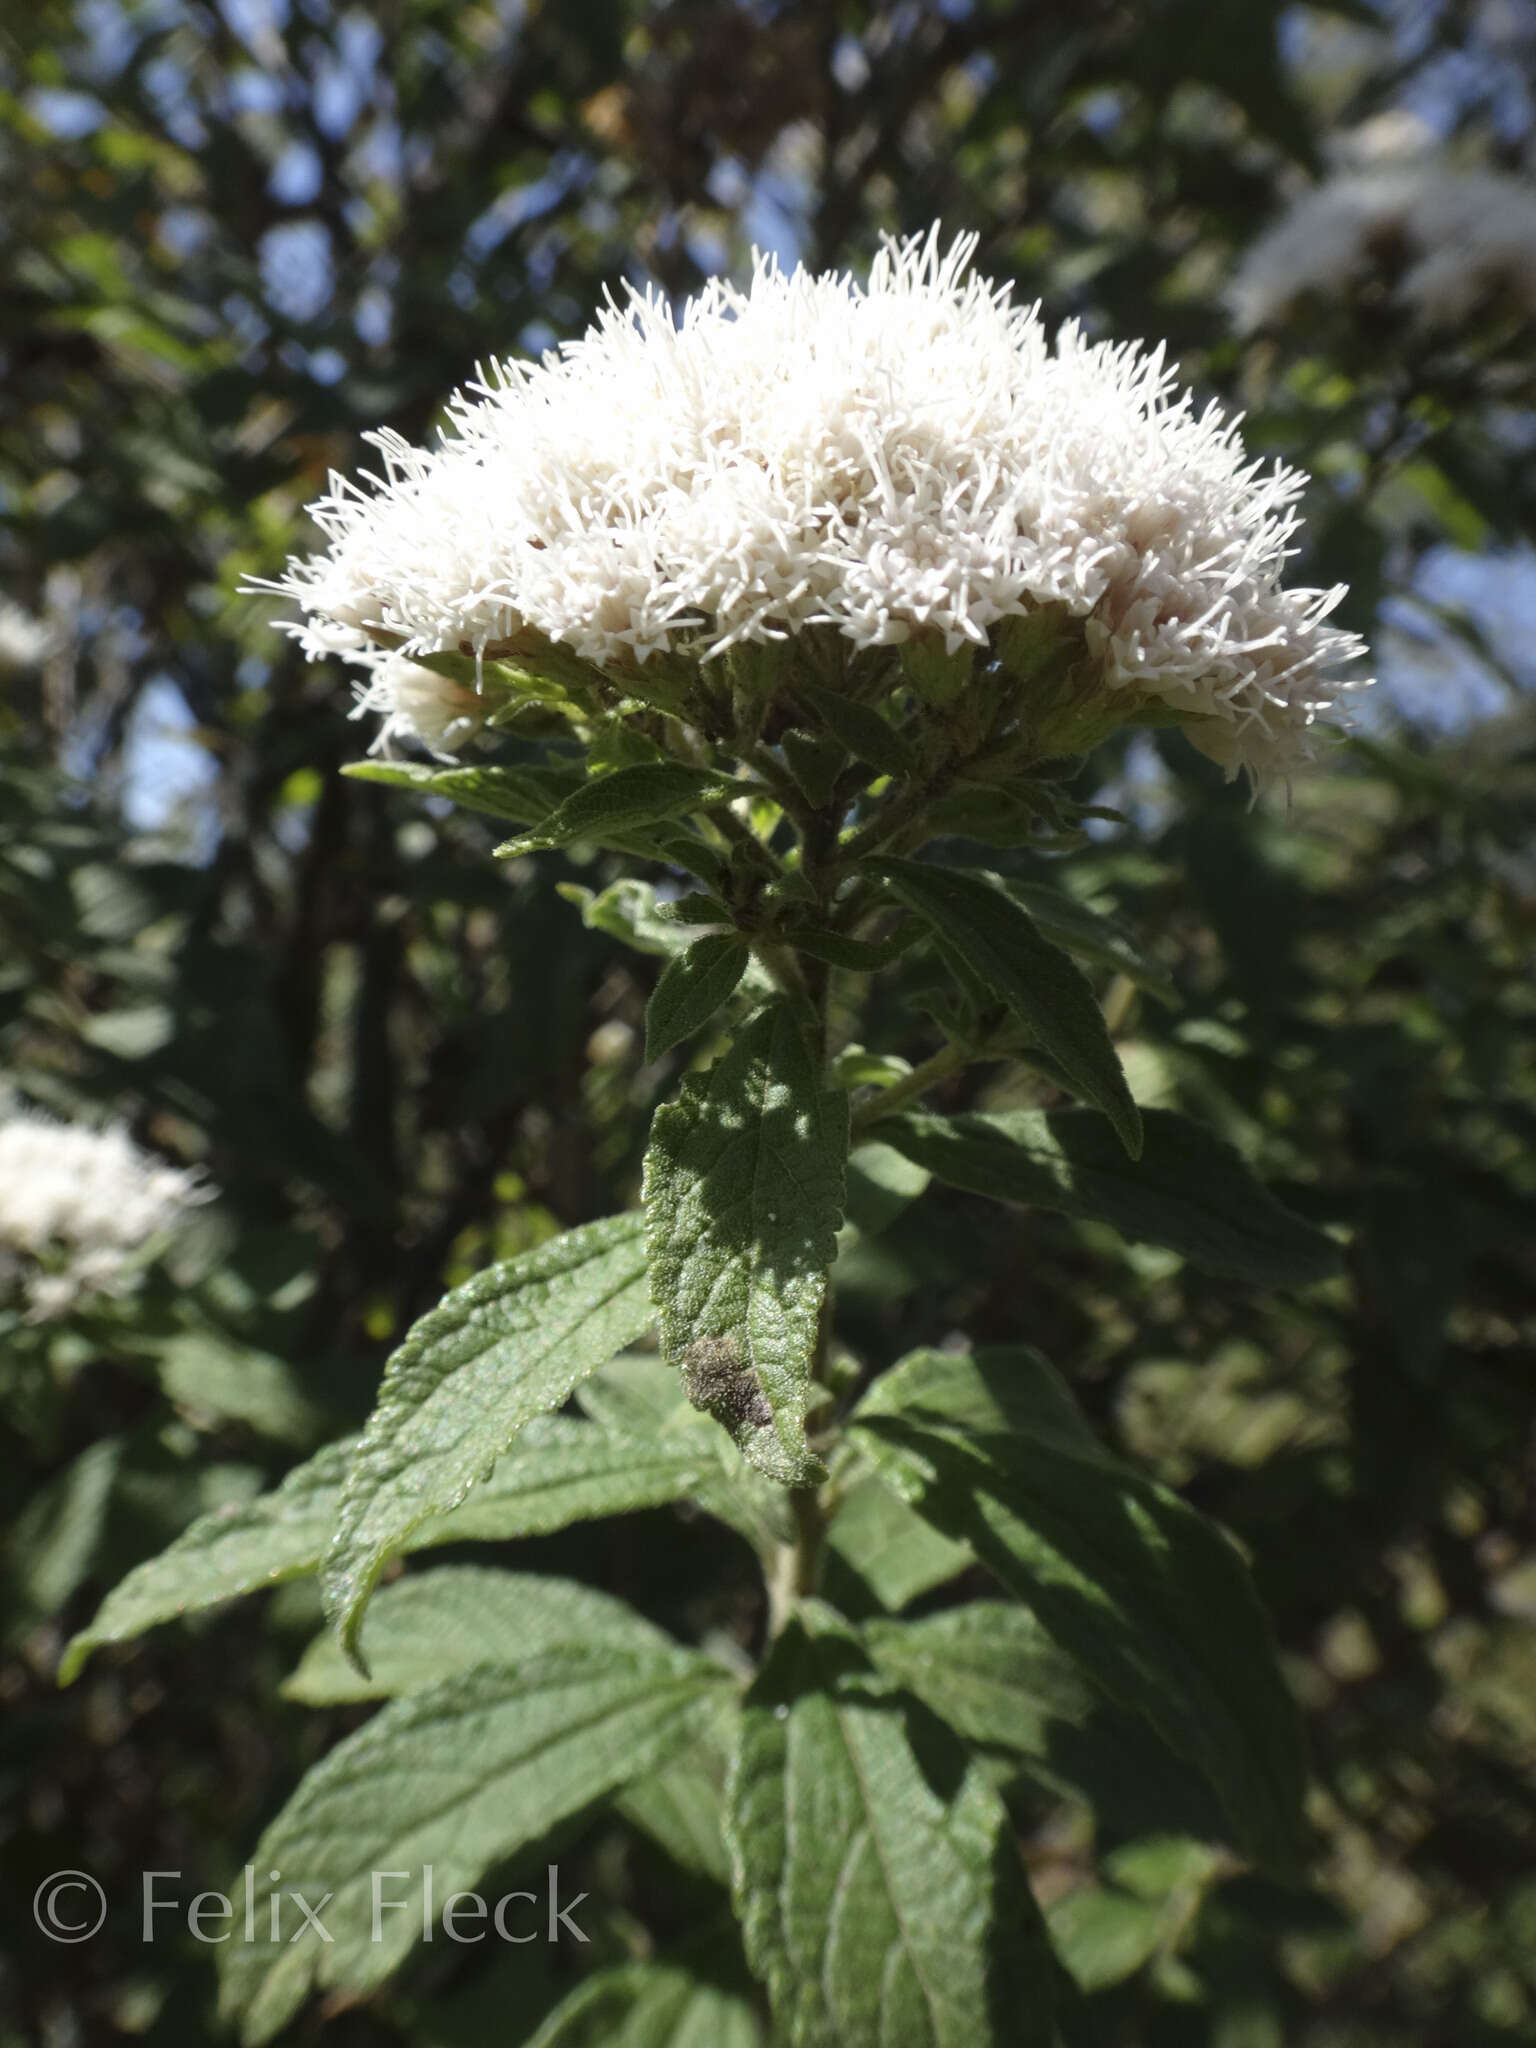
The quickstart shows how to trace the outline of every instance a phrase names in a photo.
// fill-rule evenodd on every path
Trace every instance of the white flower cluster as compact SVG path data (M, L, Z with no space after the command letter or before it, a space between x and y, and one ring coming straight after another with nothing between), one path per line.
M100 1130L58 1122L35 1112L15 1111L0 1121L0 1294L18 1282L33 1320L59 1316L88 1295L121 1291L131 1278L136 1253L175 1227L188 1208L212 1195L195 1171L166 1166L138 1148L119 1126Z
M0 670L24 670L38 667L52 654L57 643L57 635L52 625L35 617L10 598L0 598Z
M1385 282L1393 302L1426 332L1460 326L1489 303L1501 302L1527 317L1536 315L1536 188L1514 177L1451 170L1429 160L1332 177L1307 195L1249 249L1230 286L1229 301L1238 328L1246 333L1285 320L1305 297L1348 301L1370 282Z
M883 250L865 287L759 259L748 291L715 280L677 318L651 294L608 308L588 335L535 365L505 363L450 402L448 428L430 451L380 431L381 476L337 477L312 510L330 544L276 584L305 615L291 627L313 654L335 651L340 632L411 655L452 649L488 656L532 631L621 676L661 649L709 659L740 641L777 641L810 626L834 626L860 649L929 634L951 651L985 644L995 623L1056 603L1086 622L1108 685L1198 716L1191 736L1230 767L1282 768L1304 748L1307 726L1340 692L1360 642L1325 622L1343 592L1282 587L1302 477L1246 459L1233 423L1178 389L1159 352L1089 342L1071 325L1050 345L1038 316L968 269L973 236L942 251L935 232ZM374 684L398 731L411 728L416 711L386 691Z

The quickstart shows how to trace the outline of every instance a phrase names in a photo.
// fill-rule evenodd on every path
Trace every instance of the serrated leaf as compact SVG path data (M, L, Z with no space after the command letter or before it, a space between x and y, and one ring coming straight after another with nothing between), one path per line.
M798 1607L746 1699L726 1798L735 1897L750 1961L769 1987L778 2038L790 2048L966 2048L1003 2039L1019 2048L1049 2048L1052 2036L1050 1951L999 1798L947 1729L880 1679L845 1623L818 1602Z
M587 781L543 820L537 830L510 841L495 850L506 857L555 848L585 838L609 845L643 829L721 802L756 787L680 763L661 761L626 767Z
M105 1599L91 1624L68 1643L59 1667L59 1683L70 1684L94 1648L134 1638L155 1625L315 1570L334 1530L342 1479L357 1439L348 1439L329 1445L289 1474L277 1489L250 1502L220 1508L195 1520L165 1551L135 1568Z
M911 748L877 709L822 687L802 682L797 692L816 709L828 730L854 756L885 774L900 776L912 773L916 764Z
M440 768L423 764L368 760L346 764L343 771L350 779L395 787L412 788L423 794L445 798L463 807L521 824L535 823L549 816L565 798L581 786L578 770L565 765Z
M1043 938L1024 909L989 879L965 870L886 858L872 865L902 902L928 924L939 950L968 983L978 981L1008 1006L1064 1070L1075 1087L1106 1115L1131 1157L1139 1156L1142 1143L1141 1119L1090 985L1067 954Z
M1011 1427L978 1434L938 1406L924 1408L920 1389L899 1413L863 1408L852 1420L849 1433L912 1504L945 1534L968 1543L992 1573L1032 1609L1056 1642L1117 1701L1147 1718L1168 1745L1202 1771L1220 1799L1243 1851L1283 1868L1294 1861L1305 1772L1297 1715L1276 1665L1268 1627L1243 1563L1226 1536L1177 1497L1051 1421L1061 1400L1053 1374L1039 1402L1045 1425L1031 1427L1016 1388L1036 1375L1029 1354L1017 1351L992 1360L978 1353L972 1364L1014 1414Z
M266 1913L255 1913L253 1941L231 1941L223 1952L223 2011L242 2016L244 2041L262 2043L281 2030L312 1990L362 1992L382 1982L413 1947L422 1930L424 1871L430 1866L436 1908L455 1891L471 1889L498 1862L685 1746L728 1679L707 1658L682 1650L636 1650L605 1644L553 1651L513 1667L486 1665L388 1705L313 1768L253 1851L254 1868L281 1870L283 1893L302 1895L318 1911L328 1942L289 1909L273 1945ZM375 1873L387 1873L383 1895L404 1908L374 1913Z
M950 1118L913 1112L880 1119L872 1128L882 1140L948 1184L976 1193L1109 1223L1130 1239L1165 1245L1209 1270L1264 1286L1300 1286L1324 1277L1337 1266L1338 1253L1330 1238L1280 1205L1225 1142L1176 1112L1144 1111L1144 1146L1140 1160L1131 1165L1094 1114L1079 1110L968 1113Z
M805 1484L819 1472L804 1440L821 1308L842 1210L849 1124L846 1094L825 1092L794 1015L784 1002L772 1002L748 1022L709 1074L688 1081L677 1099L656 1111L646 1158L644 1203L651 1279L667 1362L680 1371L696 1405L708 1408L728 1429L750 1463L783 1484Z
M338 1528L323 1569L327 1609L348 1652L355 1655L363 1611L384 1561L428 1518L456 1506L534 1416L559 1407L580 1380L641 1334L649 1323L642 1218L625 1215L586 1225L476 1276L418 1322L387 1363L379 1399L348 1470Z
M747 2000L672 1964L650 1962L601 1970L570 1994L527 2042L524 2048L756 2048L760 2038L753 2009Z
M152 1626L320 1569L340 1513L342 1483L358 1438L328 1446L287 1477L280 1488L244 1505L221 1508L197 1519L167 1550L136 1568L107 1596L91 1625L72 1640L60 1669L60 1683L69 1683L93 1648L137 1637ZM454 1510L421 1523L401 1546L409 1552L456 1542L501 1541L551 1533L580 1520L632 1512L684 1499L715 1474L714 1462L695 1446L615 1433L569 1417L544 1415L530 1421L487 1478Z
M704 934L667 964L647 1004L645 1058L653 1061L700 1030L729 999L742 978L750 957L749 946L738 934Z
M318 1706L416 1693L484 1663L514 1664L565 1646L602 1643L645 1650L673 1647L666 1634L615 1597L568 1579L464 1565L410 1573L378 1591L370 1609L368 1630L369 1676L358 1673L332 1635L317 1636L282 1688L285 1697Z

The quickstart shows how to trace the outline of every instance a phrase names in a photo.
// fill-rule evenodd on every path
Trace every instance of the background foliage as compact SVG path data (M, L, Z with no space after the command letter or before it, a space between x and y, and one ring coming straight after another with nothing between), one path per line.
M54 1690L58 1650L112 1582L210 1504L247 1498L366 1413L390 1338L478 1265L633 1202L650 1106L683 1054L646 1065L640 1026L652 976L560 892L609 880L605 860L488 863L496 826L336 776L363 748L342 674L306 669L236 585L302 539L302 506L380 420L416 437L477 359L573 334L626 274L681 294L761 240L817 264L866 262L881 230L976 227L982 266L1104 334L1166 337L1196 385L1247 406L1249 444L1313 469L1308 580L1344 578L1395 689L1323 771L1252 809L1176 740L1105 747L1085 777L1132 813L1067 864L1070 886L1130 926L1157 969L1144 989L1108 965L1099 985L1142 1102L1184 1105L1232 1139L1296 1209L1346 1235L1347 1274L1287 1298L1220 1281L1095 1226L937 1191L848 1246L837 1275L846 1328L873 1360L949 1337L1039 1344L1119 1448L1232 1527L1251 1552L1313 1745L1311 1882L1285 1890L1158 1839L1154 1810L1107 1838L1059 1785L1011 1789L1032 1875L1078 1987L1068 2038L1126 2048L1465 2048L1536 2040L1536 1555L1530 1527L1536 1104L1529 955L1536 918L1536 731L1517 633L1445 594L1487 589L1470 567L1512 563L1513 623L1530 607L1532 336L1505 337L1497 376L1473 333L1450 364L1322 315L1250 345L1231 338L1220 295L1241 249L1360 122L1407 106L1469 163L1528 164L1536 13L1526 5L1010 4L554 6L42 0L0 33L0 488L4 587L52 630L46 659L6 676L0 735L0 1043L13 1087L66 1114L121 1113L146 1141L207 1165L223 1196L150 1289L67 1327L0 1329L7 1516L1 2037L9 2043L201 2042L213 2028L210 1952L171 1934L145 1949L131 1909L75 1950L34 1935L29 1900L42 1875L79 1865L129 1902L146 1867L225 1887L303 1767L368 1710L295 1705L279 1691L318 1621L308 1585L98 1658L71 1692ZM751 1557L658 1511L507 1548L518 1569L571 1571L694 1633L759 1634ZM328 2016L327 2041L464 2044L524 2039L584 1958L542 1950L430 1952L368 2006ZM592 1891L599 1961L712 1950L722 1872L610 1819L561 1839L561 1865ZM876 1048L913 1050L913 1017L891 995L866 1029ZM842 1562L839 1603L873 1614L893 1581ZM914 1609L989 1590L981 1570Z

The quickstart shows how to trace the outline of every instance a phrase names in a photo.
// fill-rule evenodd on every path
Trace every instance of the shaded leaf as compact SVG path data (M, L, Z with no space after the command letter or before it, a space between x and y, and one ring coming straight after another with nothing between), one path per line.
M1043 939L1027 912L989 878L960 869L886 858L871 865L901 900L928 924L939 950L968 985L977 982L1005 1003L1060 1065L1075 1088L1107 1116L1131 1157L1141 1151L1141 1120L1090 985L1066 953Z
M825 688L803 682L798 685L798 694L813 706L834 738L850 753L885 774L900 776L911 773L916 764L910 747L876 708Z
M941 1180L976 1193L1109 1223L1129 1238L1166 1245L1207 1269L1266 1286L1299 1286L1325 1276L1338 1264L1333 1241L1276 1202L1230 1146L1189 1119L1164 1109L1144 1112L1145 1145L1140 1160L1130 1165L1093 1114L1079 1110L972 1113L949 1118L915 1112L880 1119L874 1127L880 1138Z
M978 1434L917 1394L900 1413L862 1410L850 1431L906 1497L945 1534L968 1543L999 1580L1032 1608L1055 1641L1119 1702L1145 1715L1167 1743L1207 1775L1245 1852L1285 1868L1296 1853L1304 1769L1297 1714L1278 1671L1265 1619L1238 1553L1218 1529L1169 1492L1049 1422L1060 1400L1055 1383L1041 1400L1046 1425L1032 1428L1016 1407L1012 1427ZM976 1354L973 1368L1011 1403L1018 1383L1037 1377L1027 1353Z

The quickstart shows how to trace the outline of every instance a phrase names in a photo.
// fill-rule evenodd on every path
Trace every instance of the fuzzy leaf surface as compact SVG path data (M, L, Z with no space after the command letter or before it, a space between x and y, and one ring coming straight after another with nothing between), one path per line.
M656 1111L646 1160L644 1200L651 1280L667 1361L681 1371L692 1397L726 1426L750 1463L782 1484L804 1484L818 1469L806 1446L805 1425L821 1309L843 1206L849 1118L845 1093L826 1093L793 1014L785 1003L773 1002L740 1029L730 1049L706 1075L688 1080L677 1099Z
M416 1693L484 1663L514 1664L556 1649L596 1642L640 1649L671 1648L671 1639L619 1599L570 1579L466 1565L410 1573L378 1591L369 1612L369 1676L360 1675L330 1634L317 1636L282 1689L285 1697L311 1705L327 1705Z
M698 1032L728 1000L743 977L751 954L745 941L733 933L701 935L670 961L658 981L646 1008L645 1058L650 1062Z
M671 820L739 794L742 786L725 777L679 763L660 761L627 766L587 781L542 820L537 829L497 848L498 855L510 856L559 847L584 838L611 845L644 828Z
M418 790L422 794L445 798L463 807L525 825L547 818L580 784L578 773L568 766L514 766L439 768L425 764L368 760L347 764L343 772L353 780Z
M71 1680L92 1649L106 1643L128 1640L159 1624L318 1570L337 1526L345 1473L358 1439L330 1444L271 1492L241 1506L220 1508L197 1519L163 1552L139 1565L106 1598L92 1623L71 1642L60 1671L61 1683ZM487 1478L456 1509L421 1523L402 1543L406 1552L467 1541L502 1541L551 1533L577 1521L633 1512L683 1499L716 1474L717 1461L698 1446L619 1434L567 1416L543 1415L529 1422Z
M791 2048L966 2048L1003 2039L1020 2048L1048 2048L1053 2040L1050 1955L1001 1802L947 1729L875 1673L853 1634L831 1610L813 1601L799 1607L746 1698L727 1796L727 1830L736 1900L750 1962L769 1987L779 2039Z
M877 1136L944 1182L975 1193L1110 1223L1128 1238L1168 1246L1205 1269L1262 1286L1293 1288L1324 1277L1337 1266L1337 1249L1326 1235L1290 1212L1267 1191L1232 1148L1191 1120L1166 1109L1144 1111L1145 1144L1139 1161L1130 1163L1093 1113L1069 1109L966 1114L949 1118L914 1111L878 1121Z
M1016 1015L1084 1097L1105 1114L1131 1158L1139 1156L1142 1142L1141 1120L1091 986L1068 955L1044 938L1024 908L986 875L910 860L883 858L871 865L901 902L927 923L938 949L967 986L979 982Z
M327 1608L349 1653L355 1654L363 1611L382 1565L427 1518L456 1507L533 1417L559 1407L578 1382L642 1333L649 1323L642 1220L627 1214L588 1224L476 1276L418 1322L387 1363L379 1399L348 1470L338 1527L323 1570Z
M328 1943L291 1910L273 1946L267 1914L256 1912L254 1941L233 1940L222 1949L224 2012L241 2015L246 2043L272 2039L313 1990L363 1992L384 1981L421 1937L423 1870L430 1865L437 1908L455 1891L471 1889L495 1864L682 1748L729 1683L716 1665L692 1652L594 1645L546 1653L512 1667L489 1664L389 1704L312 1768L252 1853L256 1868L282 1870L284 1892L299 1892L320 1914ZM404 1908L373 1916L373 1873L395 1872L383 1891Z

